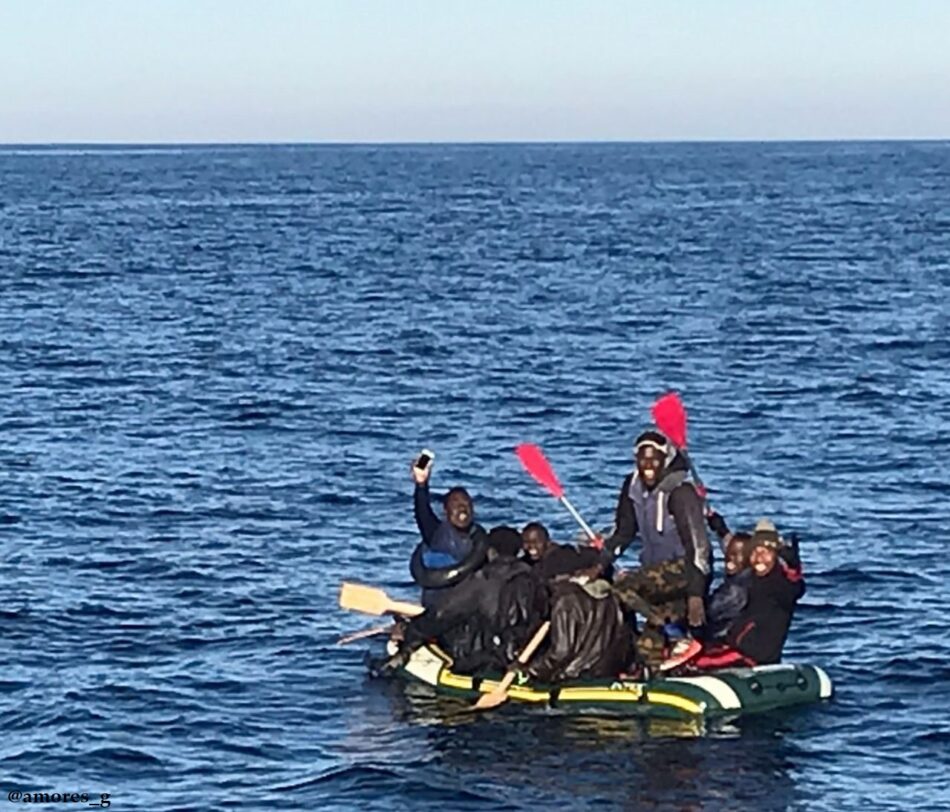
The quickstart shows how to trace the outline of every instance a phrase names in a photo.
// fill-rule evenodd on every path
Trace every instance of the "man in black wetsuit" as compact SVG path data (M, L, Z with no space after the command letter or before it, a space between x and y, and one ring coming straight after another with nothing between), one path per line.
M415 483L414 496L414 515L422 538L422 542L410 565L413 578L423 587L422 602L426 606L437 600L445 585L449 585L459 578L446 579L446 584L435 586L425 579L426 574L436 570L449 572L463 561L472 561L473 568L480 565L483 560L477 556L477 541L487 538L483 528L474 521L474 508L472 498L463 487L453 487L446 495L443 502L445 518L440 520L431 507L429 486L432 464L423 470L413 465L410 469Z

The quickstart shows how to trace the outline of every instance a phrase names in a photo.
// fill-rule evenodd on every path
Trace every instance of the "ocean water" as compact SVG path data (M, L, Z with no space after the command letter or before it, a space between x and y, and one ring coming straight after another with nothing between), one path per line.
M933 810L950 808L950 562L950 143L775 144L296 147L0 148L0 780L3 791L109 794L114 809L504 810ZM703 727L512 707L474 718L424 689L366 677L367 645L335 646L337 636L373 623L336 608L338 584L347 577L414 598L406 564L415 541L408 463L422 445L435 449L434 488L468 485L485 524L543 519L561 540L575 536L572 519L522 472L511 450L521 440L541 443L587 521L608 526L635 435L647 424L653 398L672 387L689 407L691 448L717 507L738 528L765 514L800 534L808 587L786 650L787 659L825 666L838 687L831 704Z

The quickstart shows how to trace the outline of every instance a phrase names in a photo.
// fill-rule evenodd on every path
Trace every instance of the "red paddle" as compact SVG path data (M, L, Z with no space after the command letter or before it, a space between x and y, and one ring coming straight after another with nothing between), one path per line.
M652 407L651 412L655 423L662 433L668 437L679 449L685 450L687 445L687 414L681 399L677 393L669 392L656 400Z
M696 488L701 498L705 499L707 492L687 452L687 416L685 407L679 395L675 392L669 392L656 400L652 407L651 412L655 423L661 432L666 435L682 454L688 465L695 481Z
M564 490L553 469L543 452L537 445L525 443L517 446L515 452L524 467L531 476L565 506L582 528L592 542L599 543L599 538L579 514L564 494Z

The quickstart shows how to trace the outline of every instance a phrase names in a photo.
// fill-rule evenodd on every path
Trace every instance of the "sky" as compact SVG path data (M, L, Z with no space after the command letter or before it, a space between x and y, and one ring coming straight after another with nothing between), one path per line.
M0 143L359 142L840 139L950 138L950 0L463 0L0 0Z

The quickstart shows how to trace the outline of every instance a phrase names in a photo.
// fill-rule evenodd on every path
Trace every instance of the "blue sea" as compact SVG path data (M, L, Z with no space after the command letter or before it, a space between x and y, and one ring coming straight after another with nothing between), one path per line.
M0 786L3 791L108 794L113 809L496 810L936 810L950 807L950 142L400 146L1 147L0 166ZM808 587L786 647L786 659L824 666L838 688L830 704L703 726L514 707L474 717L424 689L367 677L369 642L338 647L337 636L374 623L337 608L338 583L353 578L414 600L407 564L416 538L408 461L425 445L435 450L434 489L468 486L485 525L544 520L561 541L576 536L572 518L523 472L511 450L523 440L542 445L578 509L594 526L608 527L635 436L648 424L651 402L669 388L680 391L689 410L691 450L716 506L736 528L770 515L784 532L799 531Z

